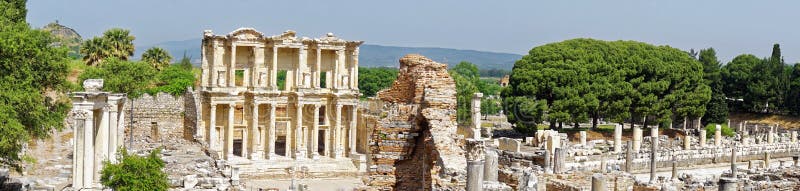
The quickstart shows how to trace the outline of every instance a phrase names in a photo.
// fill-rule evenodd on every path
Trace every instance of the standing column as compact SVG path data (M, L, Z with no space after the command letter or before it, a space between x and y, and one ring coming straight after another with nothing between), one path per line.
M705 129L701 129L700 132L699 138L700 144L700 148L705 148L706 146L706 131Z
M484 142L479 140L473 139L468 139L466 147L467 167L467 180L466 191L483 191L483 182L485 150Z
M737 162L736 153L737 147L735 143L734 143L731 150L731 177L735 178L737 177L737 173L736 160Z
M621 141L622 133L622 125L618 124L616 124L614 134L614 150L617 154L618 153L622 152L621 148L622 146L622 139Z
M333 83L333 88L338 89L341 87L341 81L340 83L341 77L341 72L340 68L344 63L344 50L336 50L336 59L334 67L334 71L333 80L332 85Z
M767 143L769 144L773 144L774 142L774 134L773 136L774 132L773 127L769 127L767 135Z
M314 75L314 87L316 88L320 88L321 86L321 71L322 73L321 66L321 61L322 55L321 48L317 47L316 52L316 71ZM330 87L325 87L328 88Z
M334 158L338 158L342 156L341 140L341 119L342 105L341 105L337 103L335 107L335 116L333 138L332 143L333 141L332 147L334 152L333 157Z
M685 137L684 135L684 144L683 149L686 150L690 150L691 148L691 136L686 135Z
M108 124L109 130L108 143L107 141L108 147L108 160L112 163L116 163L116 155L118 144L117 139L117 135L119 127L117 126L118 122L118 105L115 103L109 106L109 119Z
M83 176L85 172L85 166L84 161L85 157L85 133L86 129L87 118L91 112L84 110L73 110L72 113L75 121L73 133L74 140L73 151L72 184L74 188L78 189L83 188L84 179Z
M639 127L634 127L633 132L633 152L637 152L640 151L641 147L642 137L642 129Z
M792 130L791 132L790 130L790 137L791 135L790 139L791 143L796 143L797 141L797 132L796 130Z
M94 111L91 110L90 109L86 115L87 116L84 123L83 136L82 135L83 141L83 171L82 175L83 179L83 187L90 187L93 185L94 175L94 171L100 169L94 169L95 152L94 151Z
M95 151L94 165L97 169L94 170L94 177L93 181L98 184L100 180L100 170L103 161L108 159L108 155L107 151L109 150L108 146L109 121L108 121L110 108L106 105L99 109L101 118L98 125L97 132L94 137L94 153Z
M296 87L304 87L302 88L310 87L310 82L306 82L305 79L305 75L308 70L306 67L307 67L307 50L305 46L303 46L298 49L298 68L297 66L298 71L295 78L296 80Z
M235 75L236 55L236 45L232 43L231 46L231 54L230 58L231 58L228 71L228 76L229 76L227 81L228 85L228 87L234 87L235 85Z
M312 158L317 159L319 155L318 150L319 150L318 146L319 144L318 139L319 141L319 111L320 105L314 105L314 109L312 130L311 134L312 134L311 143L312 141L311 148L311 153Z
M658 141L656 140L655 139L651 145L650 166L650 183L655 183L656 179L656 167L657 163L656 159L656 155L658 148Z
M227 126L225 132L225 137L224 141L225 141L224 147L225 159L230 159L233 155L233 143L234 125L234 121L235 103L231 103L229 104L228 113L228 117Z
M250 143L252 143L251 149L252 153L248 156L252 159L258 159L262 157L264 155L261 153L263 150L263 146L259 130L259 104L255 102L254 102L252 107L252 119L251 123L252 123L250 130L251 139Z
M580 138L580 145L584 147L587 146L587 135L586 131L581 131L579 132Z
M268 105L269 107L269 120L267 126L267 152L266 157L269 159L274 158L275 154L276 156L275 149L276 134L275 125L275 117L276 103L273 102Z
M125 100L123 99L118 102L120 103L117 110L121 111L118 116L119 118L117 122L117 134L116 145L121 146L119 147L124 147L124 143L125 139L124 140L125 132L125 113L122 109L124 105Z
M722 128L722 126L718 124L716 126L715 135L715 139L714 141L715 147L719 147L721 146L722 138L721 134Z
M355 153L356 155L357 153L356 149L357 133L357 125L356 127L357 119L357 107L354 105L349 108L351 108L350 113L350 118L351 116L349 127L348 144L349 152L350 156L353 157Z
M277 85L277 74L278 68L277 70L278 54L278 47L274 47L273 45L272 50L272 59L270 71L270 85L273 90L277 90L278 86ZM275 107L274 104L273 107Z
M358 61L359 52L359 48L360 47L356 46L353 51L352 63L352 68L353 72L351 75L352 80L351 81L352 84L351 89L358 89L358 70L357 72L359 65Z
M545 149L544 156L544 167L545 173L552 173L551 166L552 166L551 153L549 149Z
M302 109L303 111L303 104L298 100L295 111L296 111L295 122L295 150L294 155L295 153L295 159L301 159L305 158L305 154L306 150L303 146L304 141L303 138L302 124L303 120Z
M217 105L213 103L212 103L210 107L210 112L209 127L209 135L208 139L209 147L210 150L215 151L217 150L217 143L218 138L216 126L216 109Z
M632 171L632 163L633 157L632 155L634 151L633 150L633 142L631 141L627 141L627 147L625 165L625 171L629 173L633 172Z
M677 181L678 179L677 162L676 158L674 153L672 154L671 163L672 169L671 180L673 181Z
M481 99L483 95L482 93L474 93L474 94L471 100L471 109L472 127L471 138L474 139L480 139L481 137L480 131L482 122L481 119L481 112L480 107L481 103Z

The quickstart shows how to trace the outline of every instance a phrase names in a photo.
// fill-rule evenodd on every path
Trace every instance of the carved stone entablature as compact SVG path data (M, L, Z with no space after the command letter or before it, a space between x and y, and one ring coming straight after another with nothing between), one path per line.
M241 40L255 41L263 39L264 36L263 33L259 32L256 30L252 28L240 28L228 34L228 38L234 39Z
M466 157L468 161L474 161L483 160L485 156L485 148L484 141L473 139L467 139L466 142Z
M83 81L83 86L85 90L91 92L95 92L100 91L103 87L103 79L87 79Z
M88 110L72 110L70 113L71 117L74 119L85 119L92 113Z

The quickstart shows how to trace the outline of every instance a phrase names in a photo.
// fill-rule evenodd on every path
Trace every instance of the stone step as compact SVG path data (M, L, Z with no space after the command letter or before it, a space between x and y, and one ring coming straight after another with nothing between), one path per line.
M306 177L323 178L329 178L345 176L350 177L354 177L358 175L358 170L350 158L346 158L334 159L321 157L320 159L306 159L298 161L288 158L282 158L267 160L248 160L244 159L240 160L232 160L228 163L239 168L242 178L275 178L279 179L284 178L291 178L286 169L295 166L306 167L308 170Z

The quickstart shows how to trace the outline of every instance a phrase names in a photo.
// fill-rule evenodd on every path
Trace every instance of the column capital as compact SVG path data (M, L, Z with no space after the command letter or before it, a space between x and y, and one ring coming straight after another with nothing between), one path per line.
M91 114L91 111L87 110L80 109L78 110L72 110L70 113L71 116L75 119L85 119L93 117L89 114Z
M235 107L236 103L234 102L228 104L231 109L233 109Z

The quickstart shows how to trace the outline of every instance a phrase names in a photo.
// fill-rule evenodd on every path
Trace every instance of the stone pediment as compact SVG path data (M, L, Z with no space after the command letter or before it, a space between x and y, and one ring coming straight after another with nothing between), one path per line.
M291 30L287 30L280 35L273 36L272 39L277 40L291 41L295 41L297 39L296 34L296 32Z
M256 30L252 28L240 28L228 34L228 37L233 39L244 40L258 40L263 38L264 37L263 33L259 32Z

